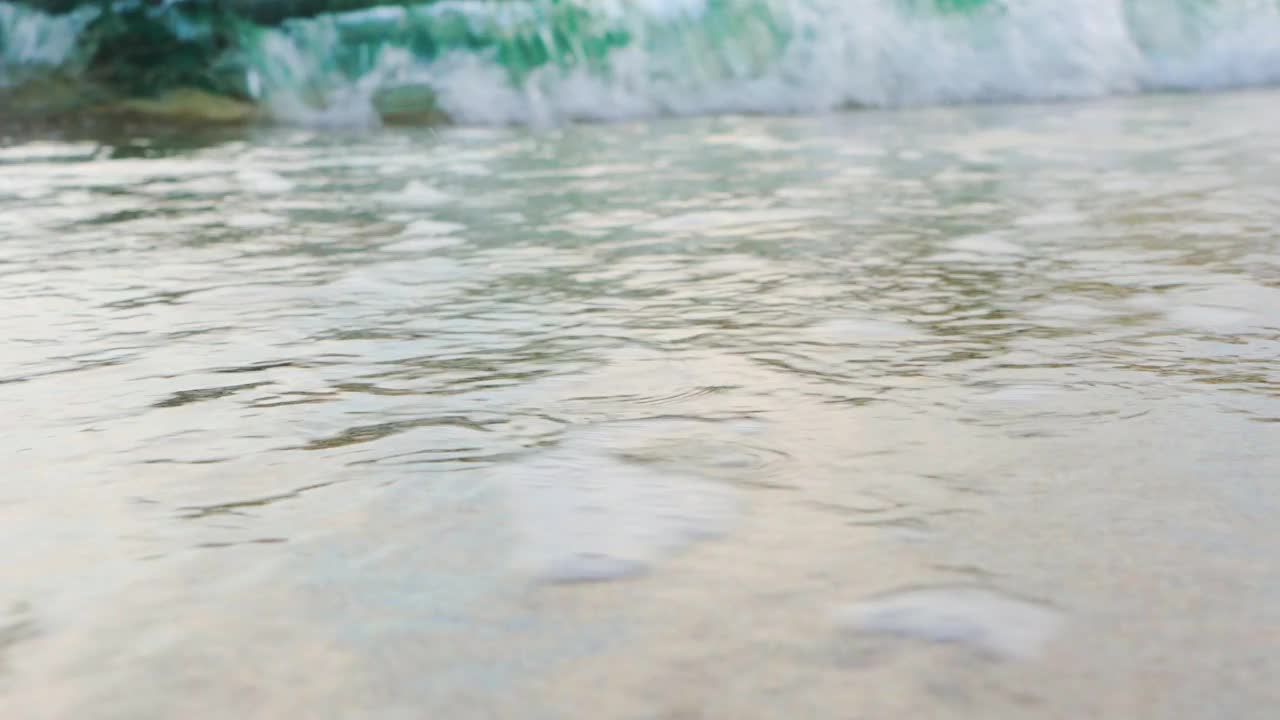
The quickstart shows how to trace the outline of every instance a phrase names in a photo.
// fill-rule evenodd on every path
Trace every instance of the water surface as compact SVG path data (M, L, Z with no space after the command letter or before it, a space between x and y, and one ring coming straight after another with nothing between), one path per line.
M0 495L0 716L16 718L308 717L693 718L1270 718L1280 697L1280 489L1275 486L1280 445L1280 134L1275 93L787 118L709 118L540 130L454 128L332 133L283 129L131 131L9 137L0 148L0 409L6 419Z

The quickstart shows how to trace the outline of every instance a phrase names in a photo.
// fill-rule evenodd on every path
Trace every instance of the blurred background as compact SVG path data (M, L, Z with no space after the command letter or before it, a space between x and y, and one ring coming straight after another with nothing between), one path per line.
M93 107L119 113L189 116L224 121L269 118L292 123L354 125L446 119L466 124L524 124L723 112L792 113L961 102L1085 98L1137 92L1221 89L1274 83L1280 61L1280 8L1270 0L1093 0L1069 5L1045 0L469 0L387 3L359 0L6 0L0 4L0 87L9 113L54 113Z

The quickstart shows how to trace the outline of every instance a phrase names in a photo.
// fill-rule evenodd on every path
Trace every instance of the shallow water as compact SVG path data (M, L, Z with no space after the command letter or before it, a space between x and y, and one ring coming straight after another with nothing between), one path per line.
M777 119L732 117L541 130L449 128L340 134L279 130L132 132L9 138L0 149L0 407L6 423L0 503L0 716L8 718L314 717L689 718L1267 718L1280 698L1280 487L1280 251L1280 95L1261 93Z

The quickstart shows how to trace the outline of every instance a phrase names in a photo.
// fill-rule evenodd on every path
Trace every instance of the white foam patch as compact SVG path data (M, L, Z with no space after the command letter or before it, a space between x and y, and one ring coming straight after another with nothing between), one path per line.
M452 195L419 180L412 180L407 183L401 191L383 195L382 199L391 204L410 207L432 207L449 203L454 199Z
M1272 308L1280 307L1280 291L1253 286L1241 286L1236 288L1212 289L1172 296L1153 294L1142 295L1128 300L1127 305L1135 309L1162 314L1167 323L1178 328L1208 333L1233 334L1258 331L1279 326Z
M1214 332L1227 332L1238 331L1258 326L1263 324L1263 317L1248 311L1234 308L1203 305L1187 305L1170 309L1166 317L1171 322L1184 328Z
M834 318L817 323L809 327L806 334L811 335L815 340L834 343L845 343L861 341L898 341L923 339L928 336L919 329L906 324L863 318Z
M1024 249L1016 244L991 235L971 235L952 240L947 244L954 250L985 255L1016 255L1024 253Z
M384 245L381 249L386 251L399 252L421 252L432 251L460 244L464 241L458 238L447 236L427 236L408 239Z
M276 226L286 223L288 219L283 216L260 212L245 212L231 215L225 221L228 226L240 229L258 229Z
M400 234L406 238L419 237L433 237L451 234L466 228L462 224L425 219L419 219L408 223Z
M294 188L294 183L276 173L264 170L246 169L238 172L236 176L237 180L244 189L256 194L275 194L287 192Z
M556 448L530 457L503 469L498 475L507 493L516 533L514 564L522 572L548 582L579 582L618 579L646 572L661 557L689 543L717 536L726 530L734 514L734 504L727 489L700 477L626 461L612 448L626 445L625 439L590 435L566 441Z
M1071 207L1049 207L1015 219L1015 225L1027 228L1043 228L1056 226L1075 225L1082 224L1088 220L1088 216Z
M835 621L839 627L871 635L884 635L932 643L961 645L994 658L1024 659L1034 657L1059 630L1063 621L1059 612L1046 605L978 587L932 587L900 590L843 607L835 612Z
M830 214L825 211L796 208L773 208L771 209L739 210L714 210L693 212L674 215L644 224L642 228L649 231L667 233L692 232L706 232L726 228L740 228L748 225L758 230L760 226L772 226L807 221Z
M1095 321L1114 317L1116 312L1097 306L1079 303L1063 302L1043 305L1027 312L1026 315L1035 319L1045 321L1080 322Z
M981 397L990 400L1003 403L1022 404L1051 402L1067 391L1063 387L1045 384L1013 384L1003 386L985 393Z
M466 226L456 223L426 219L419 219L408 222L399 235L401 240L382 246L382 250L397 252L415 252L432 251L442 248L461 244L464 240L451 234L464 230Z

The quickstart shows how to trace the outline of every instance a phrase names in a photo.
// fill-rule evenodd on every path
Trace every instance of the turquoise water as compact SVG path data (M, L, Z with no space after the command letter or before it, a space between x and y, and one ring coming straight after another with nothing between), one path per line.
M38 111L42 95L56 94L61 112L78 104L99 107L191 88L252 105L256 117L288 124L366 126L389 120L420 122L445 118L461 124L551 124L573 119L606 120L722 112L813 113L852 107L887 107L999 101L1044 101L1157 91L1206 90L1274 84L1280 77L1280 5L1274 0L1098 0L1078 4L1044 0L929 1L915 0L465 0L383 6L267 22L235 11L215 12L198 3L158 5L121 0L55 16L12 2L0 2L0 93L7 90L9 106ZM67 99L66 84L81 88Z
M352 132L285 127L50 128L0 141L0 461L0 717L29 719L248 718L1124 718L1270 720L1278 703L1280 389L1280 133L1275 92L1110 99L1080 104L938 108L796 117L700 117L548 128L448 126Z

